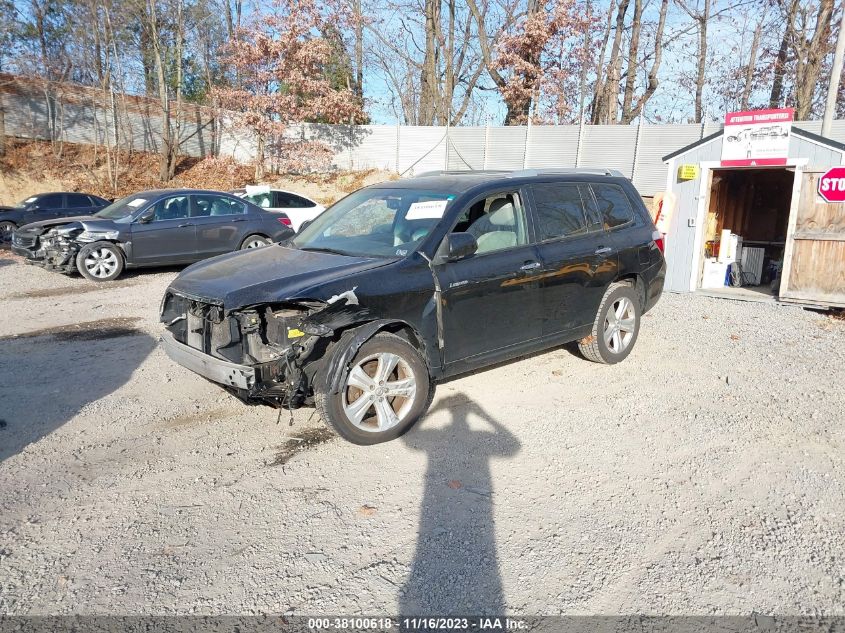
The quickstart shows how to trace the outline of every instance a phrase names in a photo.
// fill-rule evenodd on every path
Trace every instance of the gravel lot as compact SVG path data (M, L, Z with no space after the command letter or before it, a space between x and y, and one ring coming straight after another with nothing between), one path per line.
M167 359L157 344L159 299L176 270L132 274L112 285L99 285L26 266L6 252L0 256L0 614L431 613L505 611L514 614L845 614L845 451L845 322L798 308L668 294L645 320L636 350L617 367L595 366L563 348L440 385L430 415L403 439L375 447L358 447L329 436L309 409L294 412L293 424L268 408L248 407Z

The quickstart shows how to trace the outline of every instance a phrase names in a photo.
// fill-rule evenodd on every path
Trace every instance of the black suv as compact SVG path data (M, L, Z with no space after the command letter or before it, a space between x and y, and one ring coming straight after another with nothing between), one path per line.
M665 274L663 244L637 191L623 175L605 170L528 170L517 172L444 172L366 187L339 201L286 242L259 250L225 255L188 267L170 284L161 306L164 348L174 361L222 385L246 401L291 408L313 404L342 437L361 445L395 439L424 414L433 396L434 383L479 367L576 340L587 359L613 364L626 358L637 340L641 315L655 305L661 295Z

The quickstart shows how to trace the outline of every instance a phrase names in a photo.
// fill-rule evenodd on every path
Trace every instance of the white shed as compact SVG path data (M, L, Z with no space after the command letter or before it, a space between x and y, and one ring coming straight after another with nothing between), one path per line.
M772 167L722 167L721 159L724 134L720 131L664 157L668 170L666 190L675 194L677 203L666 240L667 277L666 290L689 293L712 285L732 256L721 251L723 234L741 247L727 279L744 287L740 289L725 287L722 291L775 296L780 300L819 306L845 307L845 203L827 204L818 194L818 180L829 168L845 164L845 144L814 134L792 125L786 165Z

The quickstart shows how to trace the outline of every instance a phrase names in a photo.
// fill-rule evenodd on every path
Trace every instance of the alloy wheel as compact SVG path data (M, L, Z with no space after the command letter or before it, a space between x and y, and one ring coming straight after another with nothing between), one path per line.
M623 353L633 340L636 328L636 315L633 303L628 297L621 297L613 303L606 315L603 334L605 344L609 351L615 354Z
M245 243L244 248L248 249L261 248L267 245L266 241L260 238L255 238Z
M416 380L409 364L398 355L386 351L368 356L357 363L350 371L342 395L343 410L350 422L360 429L369 432L381 432L397 426L413 407L417 393Z
M93 276L99 278L106 278L113 274L118 266L118 259L114 252L106 248L99 248L92 251L86 258L84 262L87 271Z

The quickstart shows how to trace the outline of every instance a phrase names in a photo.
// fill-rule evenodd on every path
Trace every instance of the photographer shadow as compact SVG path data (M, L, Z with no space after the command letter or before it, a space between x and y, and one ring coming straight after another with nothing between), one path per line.
M451 421L442 428L418 427L403 440L410 449L425 452L428 458L424 492L421 506L417 544L410 575L400 594L399 610L402 615L483 615L504 613L506 605L499 567L495 535L494 498L495 493L490 468L490 459L513 457L520 450L520 443L509 431L479 405L465 396L450 396L439 402L429 415L444 411L450 413ZM492 430L480 428L479 421Z

